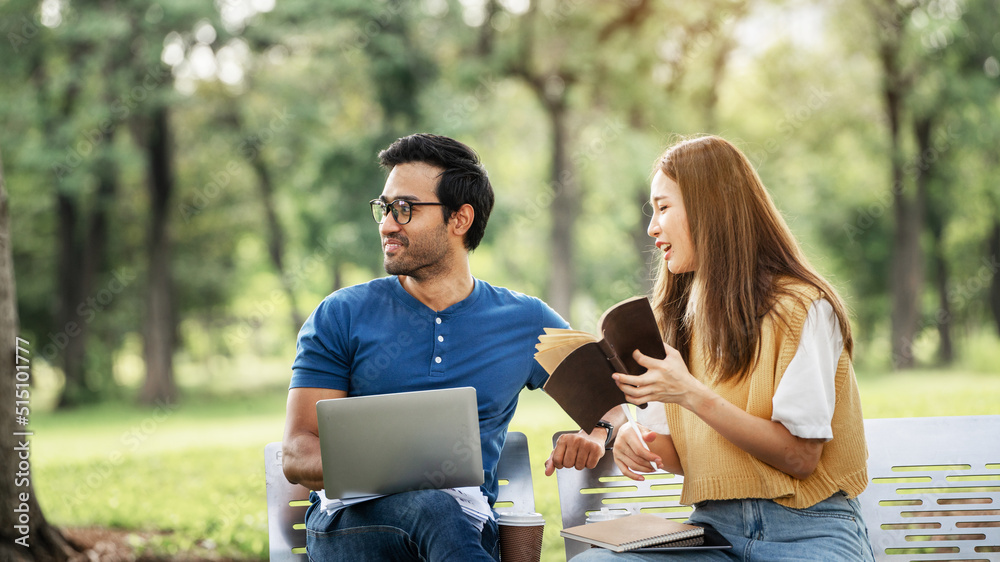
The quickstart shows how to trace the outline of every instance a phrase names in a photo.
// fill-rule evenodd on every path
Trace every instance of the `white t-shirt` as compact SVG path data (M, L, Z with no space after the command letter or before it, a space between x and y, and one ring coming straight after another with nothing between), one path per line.
M812 303L804 323L800 340L796 353L785 371L772 399L772 420L781 423L796 437L829 440L833 437L831 424L835 403L835 382L837 365L844 346L838 319L830 303L822 298ZM637 421L651 430L664 434L670 434L662 403L651 403L650 407L637 410Z

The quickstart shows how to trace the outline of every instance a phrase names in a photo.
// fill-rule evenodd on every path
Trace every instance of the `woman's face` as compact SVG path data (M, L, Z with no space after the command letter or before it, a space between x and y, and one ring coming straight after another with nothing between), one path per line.
M678 184L658 169L652 181L650 201L652 208L652 215L647 231L650 237L654 238L656 247L664 252L664 259L670 272L676 274L694 271L697 262L694 245L692 241L682 196Z

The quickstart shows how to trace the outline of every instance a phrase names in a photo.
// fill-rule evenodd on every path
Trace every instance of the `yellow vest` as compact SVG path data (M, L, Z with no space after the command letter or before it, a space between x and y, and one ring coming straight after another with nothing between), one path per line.
M860 397L849 354L843 352L838 362L836 376L836 400L832 423L833 439L825 443L817 467L807 479L799 480L755 458L723 437L690 411L675 404L666 404L666 415L673 441L679 455L684 474L681 503L690 505L701 501L749 498L772 499L782 505L794 508L810 507L841 490L855 498L868 484L866 465L868 453L865 439ZM779 297L774 308L762 321L760 346L752 372L737 382L716 383L706 371L705 349L696 333L692 335L689 369L693 375L731 403L758 417L771 420L772 398L781 378L796 352L804 323L812 302L823 295L811 285L795 282L787 285L794 292L792 297Z

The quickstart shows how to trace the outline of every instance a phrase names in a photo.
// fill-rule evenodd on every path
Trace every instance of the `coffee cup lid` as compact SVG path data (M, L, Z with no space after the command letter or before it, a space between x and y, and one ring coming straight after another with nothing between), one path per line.
M545 522L542 514L535 512L498 512L498 524L514 526L530 526L543 525Z
M587 516L586 521L591 522L603 521L616 519L628 515L628 511L620 510L611 510L607 508L601 508L601 510L592 512Z

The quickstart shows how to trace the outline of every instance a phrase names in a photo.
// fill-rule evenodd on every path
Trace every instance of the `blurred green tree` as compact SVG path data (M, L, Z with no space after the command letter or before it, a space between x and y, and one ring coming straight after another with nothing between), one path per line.
M933 1L909 2L886 1L870 3L877 28L877 47L883 71L883 93L890 139L894 220L890 293L893 299L891 328L893 363L898 369L915 366L914 343L924 329L932 326L938 333L938 358L946 364L954 359L952 332L955 314L950 280L952 265L947 261L946 238L951 222L958 218L953 188L957 175L946 171L957 154L989 154L973 134L957 134L972 108L991 107L997 98L996 71L992 79L987 75L997 20L995 2L945 3ZM932 314L923 313L923 282L928 273L934 282L936 306ZM996 203L984 207L990 217L981 238L986 239L996 219ZM967 196L980 190L974 183L965 189ZM905 142L901 135L912 134L912 143ZM926 272L925 255L930 258L930 271Z
M548 241L546 301L565 317L571 320L574 295L588 274L579 267L588 259L577 251L582 234L576 230L585 212L587 176L582 168L599 155L579 139L596 114L604 113L615 125L599 132L611 138L597 138L600 156L607 156L607 144L620 140L626 122L636 135L651 127L663 126L663 107L679 102L676 90L689 72L705 83L696 101L703 119L699 130L714 129L717 94L734 41L729 32L746 10L746 2L726 0L696 7L670 6L644 0L614 5L600 2L533 2L518 12L503 2L486 1L480 13L469 18L480 31L464 49L482 58L485 69L523 81L534 95L548 123ZM645 179L636 180L621 202L639 207L649 194ZM643 224L627 225L641 264L646 242ZM648 269L646 274L626 292L633 294L648 288ZM693 61L700 65L707 58L707 71L686 67ZM675 42L676 52L661 48L664 42ZM643 161L642 172L650 165ZM600 268L599 261L589 265Z

